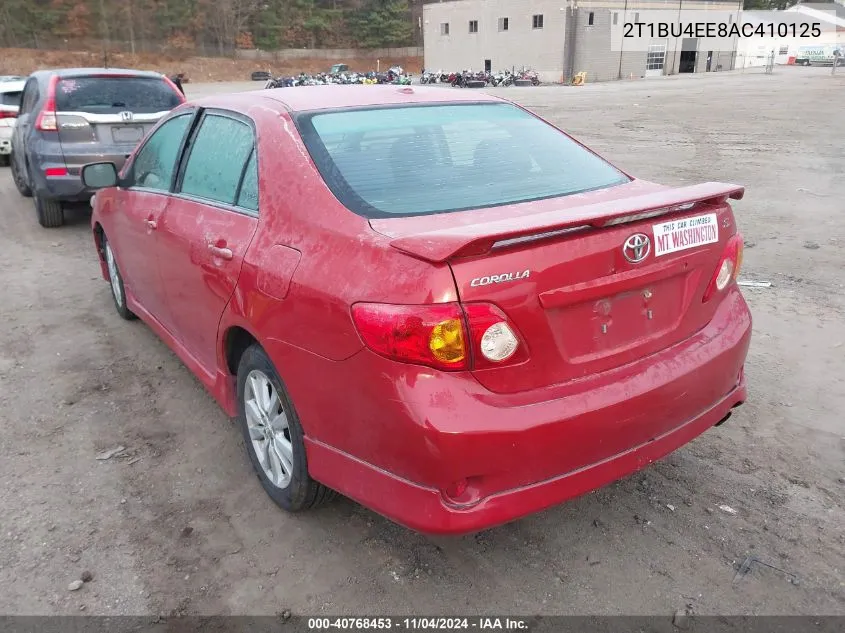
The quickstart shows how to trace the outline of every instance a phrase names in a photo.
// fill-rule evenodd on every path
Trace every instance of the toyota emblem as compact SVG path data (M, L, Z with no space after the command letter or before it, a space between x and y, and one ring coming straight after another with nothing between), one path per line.
M646 259L650 252L651 248L651 242L649 236L639 233L631 236L626 240L622 248L623 254L626 260L631 263L639 263Z

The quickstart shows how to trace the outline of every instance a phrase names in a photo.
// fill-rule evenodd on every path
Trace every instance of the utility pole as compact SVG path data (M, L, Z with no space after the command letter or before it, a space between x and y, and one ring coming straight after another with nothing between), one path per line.
M105 7L105 0L99 0L99 5L101 20L101 38L103 45L103 57L104 67L108 68L108 59L109 37L108 22Z

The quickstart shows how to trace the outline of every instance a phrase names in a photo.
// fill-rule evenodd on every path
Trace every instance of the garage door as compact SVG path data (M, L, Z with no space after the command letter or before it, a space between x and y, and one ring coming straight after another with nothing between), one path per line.
M664 66L667 46L665 42L662 43L649 45L647 56L645 77L661 76L664 74Z

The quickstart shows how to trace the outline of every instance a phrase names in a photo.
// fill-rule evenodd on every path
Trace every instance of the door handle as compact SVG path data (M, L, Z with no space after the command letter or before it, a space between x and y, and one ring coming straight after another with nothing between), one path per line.
M224 247L219 247L211 243L207 244L207 246L209 251L215 256L225 260L231 260L233 257L233 253L231 249Z
M150 230L155 230L157 227L157 223L156 221L151 219L146 219L145 222L147 226Z

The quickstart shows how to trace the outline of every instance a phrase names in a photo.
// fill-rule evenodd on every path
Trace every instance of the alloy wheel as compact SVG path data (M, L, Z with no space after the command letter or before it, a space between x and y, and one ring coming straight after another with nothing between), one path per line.
M278 392L267 375L262 371L255 369L248 374L244 387L244 405L246 421L253 450L266 477L277 488L286 488L290 483L294 466L294 459L289 422Z

